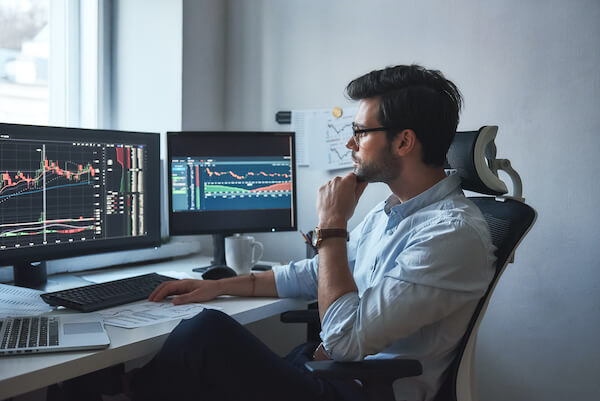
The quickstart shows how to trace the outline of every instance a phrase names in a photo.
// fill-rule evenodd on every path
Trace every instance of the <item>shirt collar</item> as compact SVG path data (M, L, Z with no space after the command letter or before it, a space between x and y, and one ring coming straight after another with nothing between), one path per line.
M384 210L387 215L394 214L398 214L404 218L427 206L443 199L460 187L461 183L460 177L454 172L450 172L446 177L425 191L403 203L392 193L385 202Z

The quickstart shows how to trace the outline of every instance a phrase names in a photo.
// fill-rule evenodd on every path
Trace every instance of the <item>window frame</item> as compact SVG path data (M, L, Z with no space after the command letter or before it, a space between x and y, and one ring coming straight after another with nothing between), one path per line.
M111 62L110 21L112 1L94 0L52 0L50 4L49 26L50 31L49 86L49 125L91 128L107 128L110 124L110 70Z

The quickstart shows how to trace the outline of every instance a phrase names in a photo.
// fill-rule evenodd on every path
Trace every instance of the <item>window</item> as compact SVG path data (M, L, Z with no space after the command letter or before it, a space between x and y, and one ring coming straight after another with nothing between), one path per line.
M106 118L109 82L109 42L106 38L108 31L104 27L108 20L110 2L99 0L0 0L0 121L18 123L42 125L56 125L93 128L101 128L107 125Z
M44 125L49 123L49 81L48 77L49 49L49 0L0 0L0 121L5 122L40 124Z

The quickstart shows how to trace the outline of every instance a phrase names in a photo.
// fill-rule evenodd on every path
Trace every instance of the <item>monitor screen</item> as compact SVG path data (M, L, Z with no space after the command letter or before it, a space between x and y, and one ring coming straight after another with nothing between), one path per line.
M234 233L296 230L296 220L294 134L289 132L168 132L170 224L170 235Z
M160 245L160 187L159 134L4 124L0 124L0 265L54 259L86 254L156 246Z

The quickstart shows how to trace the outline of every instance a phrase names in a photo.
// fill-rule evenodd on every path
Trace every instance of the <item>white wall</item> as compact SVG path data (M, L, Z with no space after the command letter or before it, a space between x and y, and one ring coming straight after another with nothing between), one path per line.
M459 129L475 129L484 124L499 124L498 157L508 157L523 178L525 198L539 213L538 222L522 245L496 291L480 331L477 365L481 400L555 400L596 398L600 392L597 374L600 367L600 354L595 352L600 334L600 225L598 174L600 169L595 159L600 150L599 92L600 88L600 4L597 0L561 1L455 1L435 0L420 2L381 0L347 2L342 0L228 1L226 122L229 129L287 129L274 123L274 113L279 110L348 105L342 91L349 80L368 71L388 65L414 62L442 71L462 89L466 101ZM298 168L300 229L310 229L316 224L315 189L331 175L311 168ZM287 260L303 256L305 250L297 233L258 235L266 244L266 257L275 260ZM387 192L384 186L368 187L352 224Z
M119 129L158 132L181 129L182 91L182 0L169 1L159 0L126 0L116 1L113 22L113 79L112 94L113 113L112 126Z
M224 129L226 112L225 104L226 68L226 37L225 33L227 6L226 2L210 0L183 0L182 73L182 130L214 130Z

